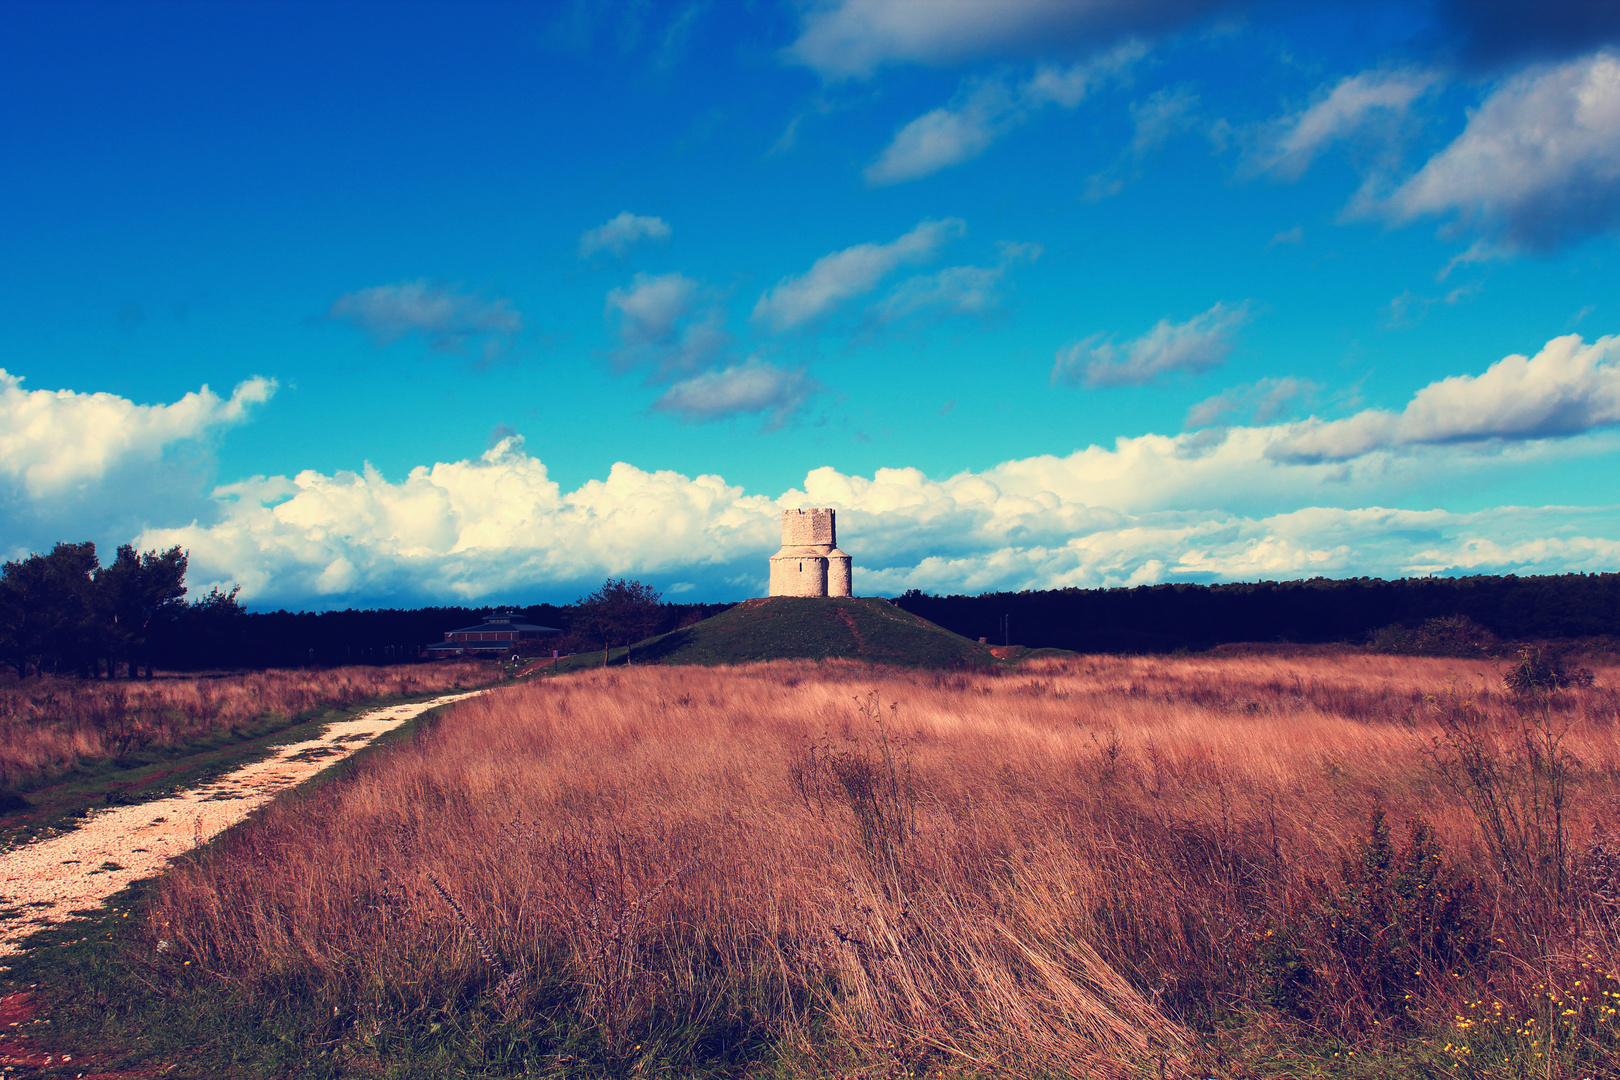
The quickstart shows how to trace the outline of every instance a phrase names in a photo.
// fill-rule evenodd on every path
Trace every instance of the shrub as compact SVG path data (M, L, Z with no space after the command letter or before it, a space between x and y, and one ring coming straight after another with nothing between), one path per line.
M1452 973L1470 969L1488 954L1489 903L1474 878L1448 866L1432 828L1420 818L1413 820L1405 843L1398 851L1392 841L1383 806L1376 806L1370 815L1368 833L1341 862L1339 887L1328 895L1326 936L1356 984L1384 1015L1402 1016L1425 976L1439 968Z
M1512 719L1487 712L1477 700L1461 698L1454 687L1443 696L1430 698L1440 730L1425 749L1433 772L1466 804L1476 821L1496 868L1518 899L1556 897L1568 884L1568 817L1571 783L1575 778L1576 760L1568 745L1576 718L1554 707L1548 691L1557 674L1548 674L1541 649L1521 649L1521 665L1508 675L1509 687L1520 686Z
M1495 656L1499 642L1491 631L1464 615L1454 615L1427 619L1414 629L1396 623L1376 631L1369 645L1375 651L1399 655L1468 657L1473 658Z
M1504 677L1504 685L1515 694L1523 696L1577 687L1588 687L1594 684L1594 675L1589 669L1569 665L1563 656L1542 646L1526 646L1518 651L1518 661Z

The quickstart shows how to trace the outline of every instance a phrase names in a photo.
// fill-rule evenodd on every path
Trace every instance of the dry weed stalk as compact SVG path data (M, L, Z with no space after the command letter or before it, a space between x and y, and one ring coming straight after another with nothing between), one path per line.
M516 969L508 971L501 962L491 942L432 871L425 871L429 883L449 907L473 939L482 960L491 971L501 976L492 993L498 1001L505 1002L518 987L521 973Z
M607 1048L611 1054L620 1044L627 1011L646 977L653 974L638 954L643 946L637 931L647 919L649 910L674 882L698 865L701 856L695 853L645 894L620 904L611 914L603 885L599 882L592 888L588 922L588 945L584 959L582 985L593 1003L592 1010L598 1014Z
M1452 686L1429 701L1437 732L1423 748L1436 774L1472 812L1505 886L1520 899L1533 894L1558 902L1569 886L1569 847L1566 814L1577 763L1567 747L1577 719L1569 709L1555 708L1552 688L1532 687L1517 689L1510 715L1490 715Z
M801 758L793 763L790 773L803 804L825 821L830 803L847 807L857 828L860 844L879 879L895 881L895 896L910 880L904 852L914 833L918 793L913 781L909 748L904 738L894 731L898 702L887 705L888 718L877 690L854 698L857 720L853 727L846 725L840 740L834 740L828 728L807 746Z

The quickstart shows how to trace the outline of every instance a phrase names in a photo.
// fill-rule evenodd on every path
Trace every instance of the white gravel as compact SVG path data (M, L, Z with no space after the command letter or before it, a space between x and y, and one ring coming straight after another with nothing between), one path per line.
M0 854L0 910L0 957L19 952L18 942L47 923L66 921L73 913L99 905L133 881L155 876L173 859L208 840L284 791L363 747L377 737L429 709L487 692L477 691L373 710L350 720L334 722L317 738L276 748L273 754L197 788L143 804L93 810L75 830Z

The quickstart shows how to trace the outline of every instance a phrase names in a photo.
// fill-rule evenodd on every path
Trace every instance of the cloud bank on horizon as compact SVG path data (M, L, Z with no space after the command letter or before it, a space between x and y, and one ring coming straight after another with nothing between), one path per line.
M1620 541L1580 529L1613 527L1620 507L1503 507L1467 513L1387 508L1372 500L1417 483L1436 469L1457 478L1515 461L1613 454L1620 420L1620 335L1588 342L1566 334L1530 357L1516 355L1421 388L1400 412L1368 409L1336 422L1317 419L1125 438L1064 456L1040 455L934 480L915 468L885 468L867 478L820 466L787 492L751 494L721 477L614 464L607 476L565 492L518 434L505 434L479 458L418 466L394 482L368 464L358 472L260 476L219 486L197 500L209 511L188 525L144 529L135 540L145 549L181 545L191 552L194 589L239 583L252 604L495 599L546 586L580 588L605 576L651 576L678 590L759 592L781 508L830 505L843 512L841 541L858 559L862 591L892 593L911 588L954 592L1132 585L1174 578L1213 581L1347 574L1600 571L1620 557ZM204 438L214 425L236 422L274 389L264 380L242 385L228 402L205 389L169 406L140 406L106 394L24 393L10 375L0 402L7 417L58 407L96 424L102 436L96 453L41 435L7 441L10 480L43 489L90 485L175 440ZM1339 506L1314 500L1326 488Z
M188 547L195 586L238 583L255 607L569 599L610 576L644 577L679 595L729 600L759 593L781 508L835 506L862 593L951 592L1287 577L1620 571L1620 7L1573 0L1296 5L1245 0L811 0L733 7L606 2L556 14L473 5L433 28L400 27L401 65L375 56L372 21L389 9L359 0L313 31L304 12L197 11L192 20L109 12L122 48L77 40L60 13L30 10L0 49L0 115L13 135L17 192L0 215L11 249L0 299L0 556L76 539ZM241 45L232 73L197 62L199 41ZM175 129L217 132L216 143L158 153ZM162 86L140 77L142 55L173 74Z

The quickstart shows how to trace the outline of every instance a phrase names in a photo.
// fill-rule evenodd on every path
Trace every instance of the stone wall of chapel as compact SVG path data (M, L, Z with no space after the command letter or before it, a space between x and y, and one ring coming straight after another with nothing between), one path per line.
M827 589L826 595L833 597L852 597L852 558L840 552L829 557L828 562Z
M835 511L831 509L786 510L782 514L782 547L822 545L832 546L836 544L835 531Z
M781 512L782 547L770 560L769 595L807 597L852 596L852 561L848 555L836 548L836 512L830 508L799 509Z
M770 596L824 597L828 594L828 559L817 556L774 557L770 561Z

